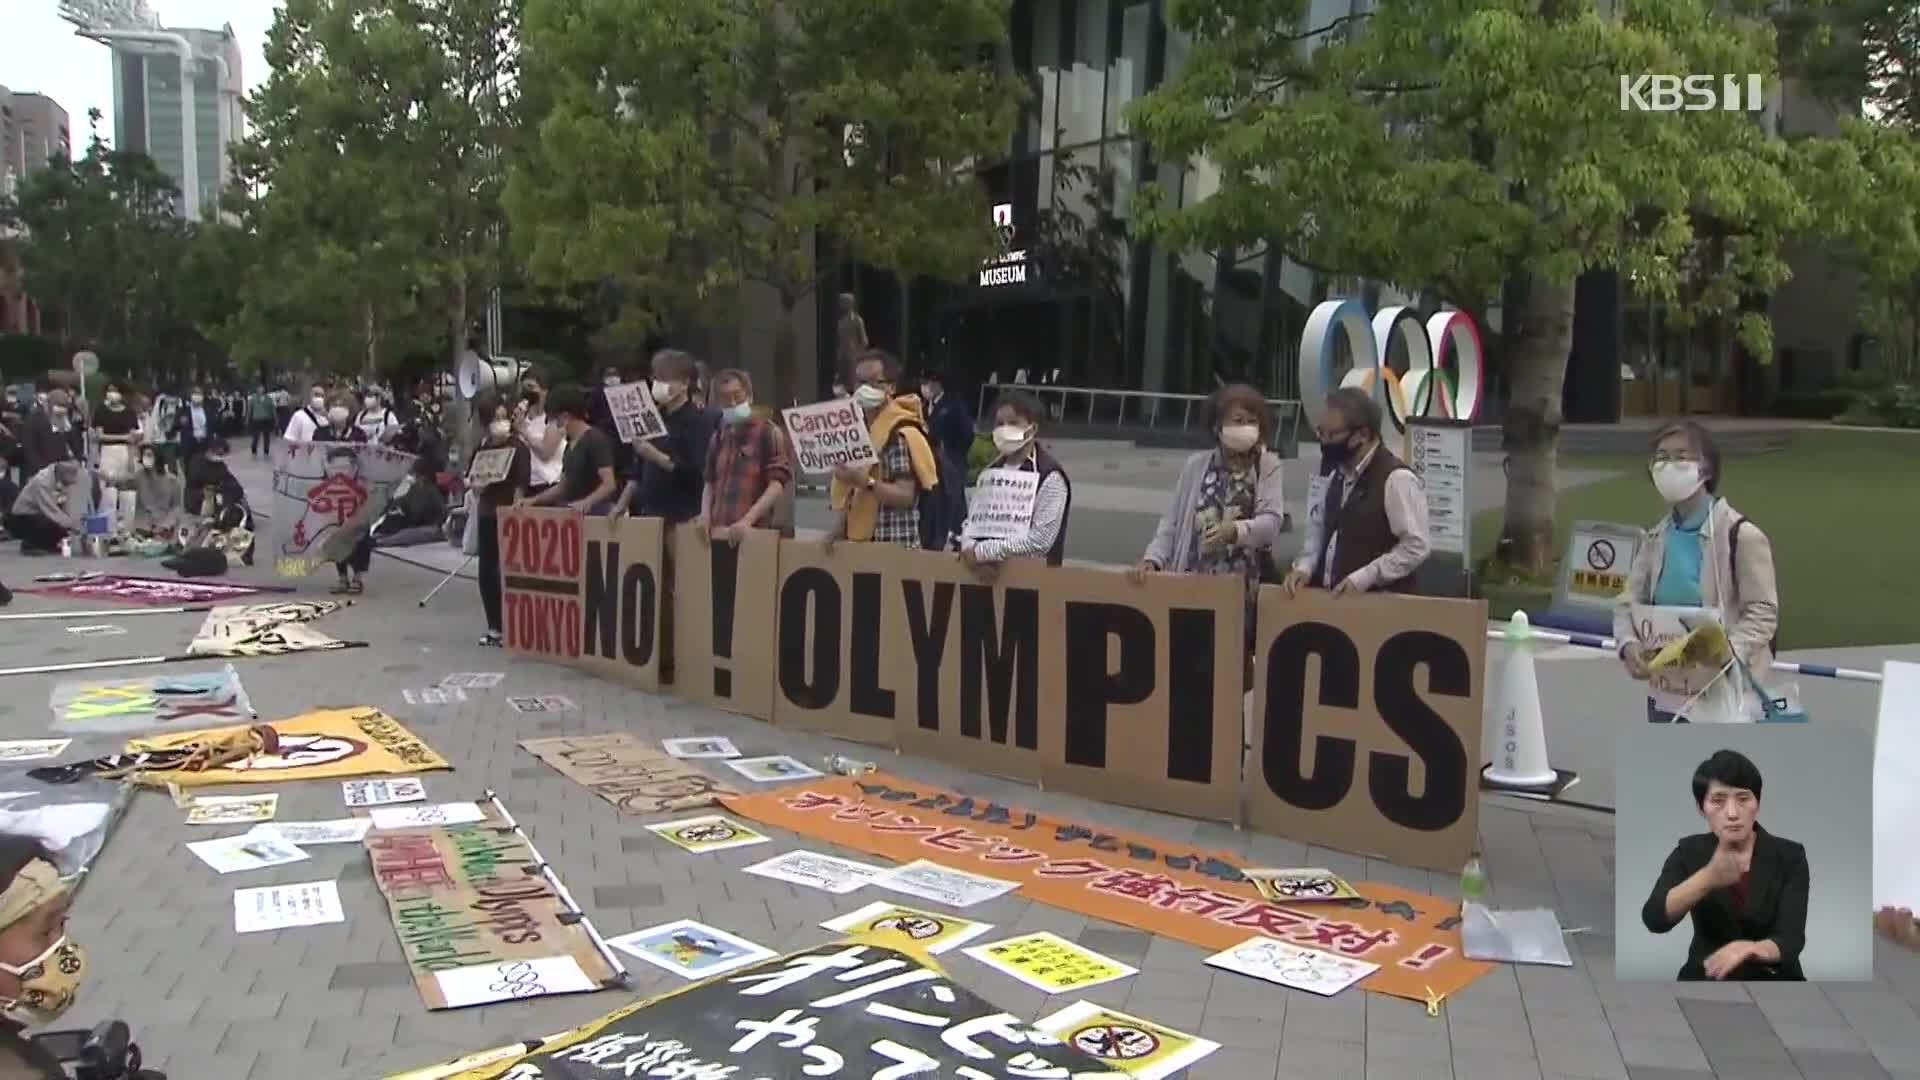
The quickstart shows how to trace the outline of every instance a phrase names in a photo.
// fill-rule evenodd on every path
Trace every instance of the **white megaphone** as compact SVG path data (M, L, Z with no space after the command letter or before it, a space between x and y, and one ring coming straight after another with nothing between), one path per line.
M456 373L457 389L462 399L470 401L489 390L506 398L511 395L530 365L507 356L484 357L470 348L463 355Z

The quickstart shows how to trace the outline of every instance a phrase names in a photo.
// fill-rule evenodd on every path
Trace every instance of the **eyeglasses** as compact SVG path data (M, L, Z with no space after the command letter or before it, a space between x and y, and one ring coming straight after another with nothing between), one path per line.
M1677 463L1696 463L1700 460L1697 455L1690 451L1678 451L1674 452L1658 451L1653 454L1651 461L1654 465Z

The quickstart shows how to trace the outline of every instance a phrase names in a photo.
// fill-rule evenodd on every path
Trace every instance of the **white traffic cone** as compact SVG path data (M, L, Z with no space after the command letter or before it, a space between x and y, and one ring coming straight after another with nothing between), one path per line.
M1549 762L1529 623L1525 613L1516 611L1503 636L1506 646L1498 692L1491 715L1493 723L1493 761L1482 770L1484 788L1536 797L1553 798L1578 779L1576 774L1553 768Z

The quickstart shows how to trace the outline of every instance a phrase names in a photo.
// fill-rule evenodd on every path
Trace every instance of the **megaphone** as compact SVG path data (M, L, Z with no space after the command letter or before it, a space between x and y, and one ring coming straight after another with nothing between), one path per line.
M462 399L470 401L490 390L502 396L510 396L530 365L508 356L483 357L474 350L466 350L456 371L457 388Z

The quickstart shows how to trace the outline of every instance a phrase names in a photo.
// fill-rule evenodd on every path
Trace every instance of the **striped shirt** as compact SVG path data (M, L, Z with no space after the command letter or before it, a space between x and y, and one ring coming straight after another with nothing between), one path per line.
M1010 539L991 539L962 542L962 550L972 549L981 562L998 563L1010 558L1033 556L1044 558L1048 556L1063 526L1067 504L1068 490L1063 474L1056 471L1046 476L1036 491L1030 526L1024 536Z

